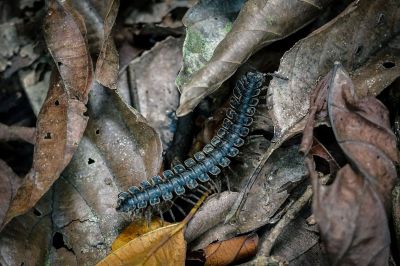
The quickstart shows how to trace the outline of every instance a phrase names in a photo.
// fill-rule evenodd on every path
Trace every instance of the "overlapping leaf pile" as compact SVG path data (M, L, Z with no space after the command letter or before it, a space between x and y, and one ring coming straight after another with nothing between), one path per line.
M186 264L227 265L244 263L248 265L380 265L400 263L400 197L396 168L400 162L396 145L400 137L399 87L400 83L400 5L397 0L355 1L201 0L197 2L182 0L131 1L57 0L23 0L1 4L0 27L4 41L0 45L0 221L0 265L182 265ZM267 92L261 96L251 131L238 155L217 181L222 191L206 198L204 194L192 210L178 223L166 212L162 218L136 220L115 210L118 193L149 178L199 150L212 138L223 120L231 89L240 75L254 69L268 74ZM176 203L186 212L194 206L178 199Z

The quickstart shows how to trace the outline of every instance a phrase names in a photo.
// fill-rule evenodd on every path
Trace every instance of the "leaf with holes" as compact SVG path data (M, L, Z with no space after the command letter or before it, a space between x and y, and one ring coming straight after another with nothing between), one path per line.
M313 1L287 1L263 0L252 0L246 2L234 23L231 30L226 36L218 45L208 63L194 74L187 83L182 86L181 93L180 105L177 111L177 116L183 116L190 112L197 106L200 101L220 87L223 82L233 75L237 68L249 58L254 53L262 47L271 43L277 40L282 39L299 29L320 15L325 8L332 2L331 0Z
M44 32L48 49L56 63L57 68L53 72L47 97L38 116L36 138L33 167L18 191L2 224L2 227L14 217L25 212L35 204L59 176L71 159L73 154L76 149L85 129L87 122L87 118L84 114L86 110L85 105L87 101L92 79L92 65L86 42L83 22L74 9L66 2L50 1L47 15L44 22Z
M154 129L149 126L144 118L136 111L126 104L116 90L110 90L96 83L92 90L88 105L88 114L91 118L78 148L73 158L54 187L55 191L53 216L54 224L54 229L62 235L73 257L80 263L86 263L95 264L108 253L115 238L124 227L131 222L130 217L122 215L115 210L119 192L127 190L131 185L138 185L141 181L159 173L162 161L162 148L160 138ZM65 264L62 257L55 257L53 259Z

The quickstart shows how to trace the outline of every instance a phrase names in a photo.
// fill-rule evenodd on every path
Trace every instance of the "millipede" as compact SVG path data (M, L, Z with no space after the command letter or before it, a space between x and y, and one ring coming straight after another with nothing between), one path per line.
M170 170L164 171L162 175L153 176L150 180L145 180L141 182L139 186L132 186L126 192L122 192L118 195L117 210L123 212L137 211L144 210L148 207L156 207L163 201L173 201L174 198L184 196L186 191L184 187L191 191L203 187L202 183L213 182L209 175L216 176L220 174L222 168L227 167L230 163L229 157L235 157L239 152L238 148L244 144L244 138L249 134L249 127L253 121L253 116L255 113L258 102L258 97L265 81L265 74L258 72L248 72L239 79L234 87L233 94L230 99L230 107L227 111L226 116L221 126L209 144L206 144L202 150L194 154L193 158L186 159L183 164L179 164L175 166Z

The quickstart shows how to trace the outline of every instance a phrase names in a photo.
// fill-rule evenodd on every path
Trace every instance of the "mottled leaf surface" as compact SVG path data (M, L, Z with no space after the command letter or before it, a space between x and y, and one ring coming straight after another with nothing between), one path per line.
M182 21L186 28L186 34L185 41L183 45L183 65L176 79L176 83L179 88L187 82L191 77L191 75L205 65L211 58L215 49L220 42L232 28L232 25L238 14L244 2L243 0L225 1L202 0L187 11Z

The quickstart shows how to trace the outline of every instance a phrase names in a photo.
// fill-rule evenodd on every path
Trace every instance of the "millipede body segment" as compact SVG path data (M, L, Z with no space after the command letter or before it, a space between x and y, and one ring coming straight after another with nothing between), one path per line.
M265 80L264 74L257 72L249 72L238 80L230 100L230 107L228 110L222 126L218 131L216 136L212 139L210 144L205 145L202 151L195 153L194 158L190 158L184 161L184 165L181 164L174 166L172 170L167 170L163 172L162 176L155 176L148 180L142 181L139 186L130 187L127 192L119 193L117 210L125 212L143 209L150 205L153 206L157 205L162 201L168 201L173 199L175 194L178 196L185 194L185 187L191 190L195 189L199 184L210 181L209 173L214 176L218 175L221 171L220 167L227 167L230 163L229 157L235 157L239 152L237 148L244 144L243 138L247 136L249 132L249 127L253 120L252 116L255 114L255 108L258 103L258 96Z

